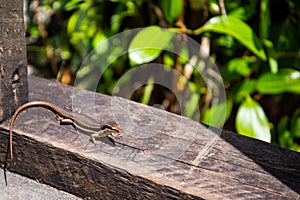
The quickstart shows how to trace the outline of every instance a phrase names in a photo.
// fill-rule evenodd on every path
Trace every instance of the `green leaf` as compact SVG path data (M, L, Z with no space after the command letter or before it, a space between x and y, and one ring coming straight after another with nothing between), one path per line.
M88 3L84 3L80 4L80 9L73 13L68 22L67 27L67 33L70 35L74 34L73 33L73 32L84 31L88 28L88 24L90 21L90 19L88 17L88 13L91 8L91 4L87 2Z
M147 105L148 104L149 104L152 93L154 86L154 77L152 76L151 75L148 79L147 85L145 87L143 95L140 102Z
M277 131L279 134L279 135L288 129L289 121L290 120L288 116L282 116L280 120L277 127Z
M245 7L239 7L235 9L230 12L229 13L230 16L233 16L237 18L242 20L246 20L247 19L246 15L247 11L246 11Z
M255 91L256 87L256 80L245 80L247 81L243 81L239 87L239 88L237 92L234 97L237 102L242 101L242 99L243 99L248 95L250 95Z
M278 71L278 64L277 60L271 57L269 59L269 63L270 69L272 73L277 73Z
M160 5L163 11L165 17L167 21L171 24L178 18L182 11L183 5L183 0L161 0L160 3Z
M269 34L270 27L271 23L270 14L269 0L261 0L260 3L260 18L259 22L260 30L260 35L261 39L268 38Z
M291 130L292 136L296 138L300 138L300 108L299 108L297 109L296 109L292 116L291 121Z
M129 49L129 58L131 63L137 64L141 64L149 62L153 60L158 57L163 50L168 46L175 33L165 29L163 29L157 26L150 26L140 31L133 39L130 44Z
M64 7L66 11L70 11L76 9L80 6L81 3L83 3L83 0L70 0L69 2L68 0Z
M193 93L191 94L186 107L185 108L184 112L184 116L191 118L192 118L195 113L196 110L197 112L197 108L199 105L199 97L198 95L200 94Z
M263 42L265 49L265 50L268 55L268 61L271 72L274 74L278 72L278 61L274 58L276 57L275 54L275 49L273 44L272 41L265 39L264 38Z
M296 70L287 68L286 69L282 69L276 74L271 73L267 73L261 76L258 80L257 85L257 89L260 93L265 94L279 94L285 92L290 92L300 94L300 72Z
M40 32L38 26L32 25L31 25L28 30L29 33L32 38L32 36L36 37L40 37Z
M206 31L218 33L230 35L232 36L251 51L260 58L265 61L266 60L266 56L261 43L254 31L245 23L239 19L232 16L227 16L229 17L225 18L221 16L217 16L212 18L200 28L194 31L194 34L198 35Z
M207 111L203 120L203 124L204 123L211 126L218 127L222 127L227 119L228 119L231 113L232 109L233 102L232 99L227 99L227 101L214 105L210 108ZM225 116L224 114L225 112Z
M243 76L245 76L249 75L252 71L250 67L249 66L247 59L246 59L242 57L241 58L237 58L230 60L230 62L228 64L228 69L230 73L235 72Z
M106 35L102 32L98 31L100 32L97 32L94 36L92 41L92 45L95 49L95 50L97 53L104 52L108 50L108 45L109 45L107 41L108 40L107 35ZM100 44L101 42L101 48L95 48Z
M236 118L236 128L238 132L239 133L246 136L262 140L268 142L272 141L271 140L271 136L269 124L268 120L261 106L254 100L249 96L247 96L245 101L241 104L238 110Z
M118 12L118 14L114 14L111 18L111 28L112 32L117 33L117 32L119 29L120 28L123 17L123 13L119 14Z
M295 126L292 126L292 131L291 129L293 136L293 137L298 138L300 138L300 118L298 117L293 124Z
M285 130L284 132L279 135L279 142L280 146L285 148L289 148L293 145L294 141L293 143L293 137L292 137L290 132L289 130Z

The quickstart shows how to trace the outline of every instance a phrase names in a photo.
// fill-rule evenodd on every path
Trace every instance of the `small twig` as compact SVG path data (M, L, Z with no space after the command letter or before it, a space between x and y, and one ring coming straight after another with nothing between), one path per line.
M164 15L161 9L157 6L150 0L147 0L147 2L151 9L154 11L158 18L158 23L161 27L166 28L168 27L167 23L164 17Z
M35 18L38 26L39 32L40 30L41 37L45 45L46 55L48 60L49 60L52 71L53 71L56 75L58 70L57 69L55 61L54 62L53 46L49 44L48 39L47 41L48 33L46 29L45 24L41 21L40 21L39 17L40 13L39 8L40 5L39 0L34 0L34 4L33 2L34 8Z
M225 7L224 0L219 0L219 4L221 9L222 16L226 17L227 19L227 15Z
M186 2L184 1L182 8L182 10L180 14L175 23L175 25L181 29L181 33L187 33L187 28L184 22L184 18L185 12Z

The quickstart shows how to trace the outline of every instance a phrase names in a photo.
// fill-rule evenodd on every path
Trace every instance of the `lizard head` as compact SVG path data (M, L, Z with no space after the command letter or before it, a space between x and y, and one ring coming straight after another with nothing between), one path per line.
M115 122L110 122L106 123L103 127L103 128L105 131L106 132L114 138L120 138L121 136L120 131L121 133L121 129L119 125Z

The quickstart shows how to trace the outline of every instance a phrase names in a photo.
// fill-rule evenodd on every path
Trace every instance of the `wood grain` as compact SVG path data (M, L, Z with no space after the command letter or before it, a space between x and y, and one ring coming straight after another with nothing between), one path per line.
M30 77L29 97L31 101L36 100L44 100L62 106L69 105L76 101L82 112L95 117L100 122L115 120L121 125L123 137L117 141L115 146L108 141L104 141L103 145L99 146L92 144L88 136L78 132L71 126L59 125L53 113L43 108L32 108L21 113L16 121L14 138L14 154L16 158L12 161L8 160L8 169L48 184L86 199L161 199L299 199L300 187L300 154L230 132L208 127L189 119L147 106L136 103L117 97L112 97L77 89L57 83L34 77ZM8 121L1 125L0 141L8 141ZM5 160L7 144L1 143L1 163ZM79 99L74 100L74 93ZM93 98L95 103L91 108Z
M15 108L26 102L28 98L27 65L26 60L26 43L24 26L23 17L23 0L16 0L12 1L8 0L0 0L0 69L0 122L7 119L15 110Z

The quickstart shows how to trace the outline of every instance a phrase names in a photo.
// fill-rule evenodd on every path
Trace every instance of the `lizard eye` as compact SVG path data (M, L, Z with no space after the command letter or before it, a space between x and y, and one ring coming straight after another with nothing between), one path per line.
M106 127L108 129L112 131L119 132L121 132L121 128L119 126L116 122L110 122L112 123L108 123Z
M118 127L112 127L112 129L118 132L120 132L122 130Z

